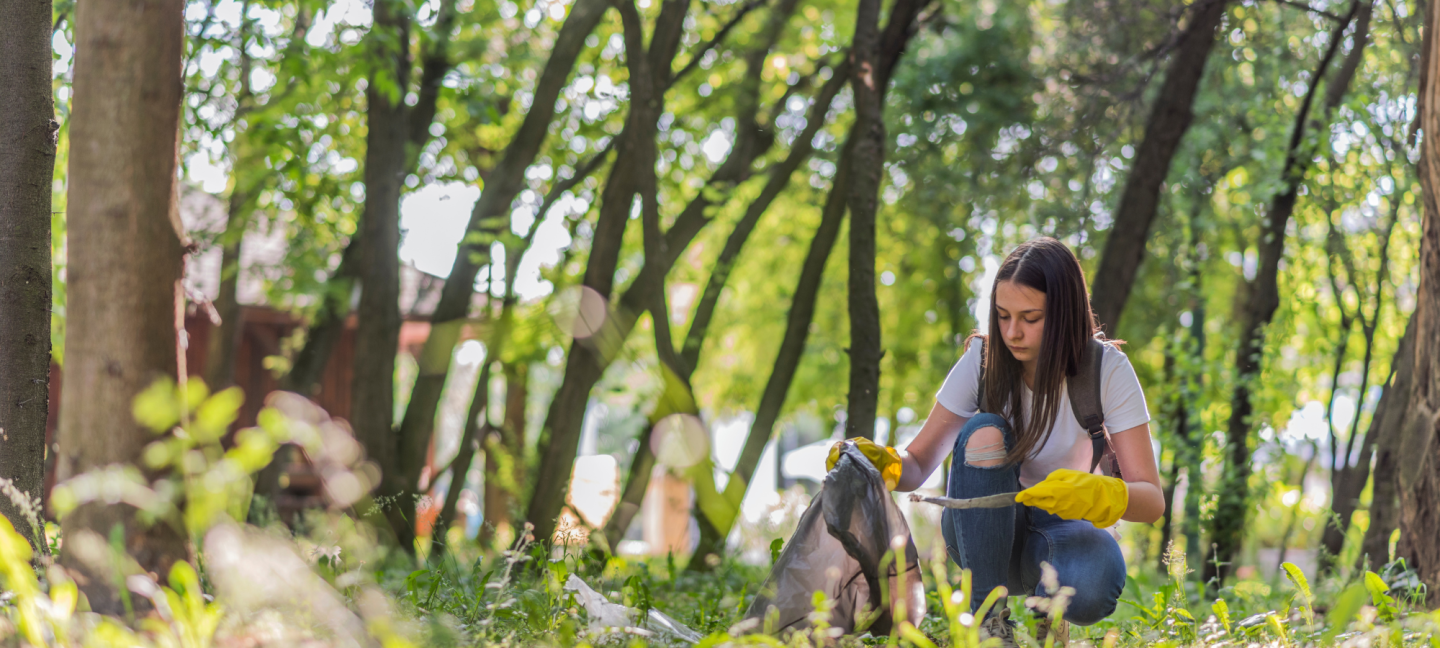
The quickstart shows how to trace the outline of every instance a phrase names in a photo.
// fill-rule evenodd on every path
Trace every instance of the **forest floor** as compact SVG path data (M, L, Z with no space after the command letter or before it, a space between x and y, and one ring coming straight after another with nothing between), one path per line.
M742 623L749 602L765 580L769 568L726 561L707 573L692 573L668 559L635 560L577 553L558 559L514 553L462 562L449 558L442 567L391 576L382 586L401 601L427 645L577 646L586 645L688 645L651 621L627 628L607 627L569 583L575 576L616 604L635 610L657 610L695 632L700 647L756 644L797 648L822 645L906 645L921 648L980 646L969 607L950 602L963 600L960 569L945 563L924 565L927 613L917 625L883 636L842 636L816 613L814 630L768 634L755 631L755 622ZM1313 585L1295 568L1277 581L1246 580L1223 587L1211 597L1203 595L1193 573L1173 563L1171 569L1180 579L1151 571L1130 577L1118 608L1108 619L1089 627L1070 627L1071 646L1426 646L1440 648L1440 610L1428 612L1415 600L1424 593L1406 587L1407 575L1392 568L1387 577L1361 572L1356 579L1331 578ZM1039 646L1034 641L1036 614L1025 607L1051 602L1010 596L1011 619L1020 621L1019 645ZM816 596L822 608L829 603Z

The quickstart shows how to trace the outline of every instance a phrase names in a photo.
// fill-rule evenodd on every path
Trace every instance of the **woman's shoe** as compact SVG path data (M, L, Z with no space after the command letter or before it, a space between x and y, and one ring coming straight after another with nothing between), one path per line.
M1036 638L1041 648L1045 648L1046 638L1053 635L1054 639L1053 644L1053 648L1065 648L1068 643L1068 639L1069 631L1068 622L1062 619L1052 627L1051 620L1047 617L1038 620L1036 628Z
M1019 648L1014 638L1014 627L1008 619L1010 612L1008 608L1001 608L1000 610L989 615L982 623L979 629L979 634L981 641L992 638L998 638L1000 642L1000 648Z

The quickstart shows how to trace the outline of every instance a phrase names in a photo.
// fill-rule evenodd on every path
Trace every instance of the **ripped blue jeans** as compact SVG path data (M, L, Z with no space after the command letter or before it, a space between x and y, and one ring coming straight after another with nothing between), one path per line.
M1034 594L1041 576L1041 562L1048 562L1056 569L1060 586L1072 586L1076 592L1066 608L1065 619L1082 626L1095 623L1113 614L1126 582L1125 560L1113 535L1083 520L1065 520L1040 509L1017 504L1012 507L996 509L945 509L942 515L942 529L949 557L972 573L972 612L996 586L1005 585L1010 593ZM948 483L949 498L970 498L1020 491L1019 464L1004 465L994 460L1004 455L997 441L988 448L979 438L967 461L967 448L973 434L984 428L997 428L1002 435L1005 451L1013 447L1015 439L1009 423L999 415L981 412L966 422L955 443Z

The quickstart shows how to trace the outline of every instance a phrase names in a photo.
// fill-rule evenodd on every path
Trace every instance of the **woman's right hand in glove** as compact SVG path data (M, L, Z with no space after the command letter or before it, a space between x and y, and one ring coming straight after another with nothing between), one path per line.
M880 473L887 489L893 491L897 486L903 472L903 464L897 451L893 448L879 445L868 439L861 437L856 437L849 440L854 443L860 451ZM844 441L833 444L826 462L827 471L833 470L839 458Z

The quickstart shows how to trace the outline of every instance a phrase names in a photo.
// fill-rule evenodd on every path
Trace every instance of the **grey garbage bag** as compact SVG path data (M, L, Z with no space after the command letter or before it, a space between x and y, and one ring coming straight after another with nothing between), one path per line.
M833 603L828 624L848 634L867 631L875 635L889 634L896 620L895 601L905 602L906 619L917 625L925 613L924 587L918 565L918 554L907 523L885 486L879 472L850 441L845 441L835 467L827 474L823 486L801 517L798 528L780 553L766 582L749 607L745 617L759 630L772 608L779 614L774 630L810 628L814 593L821 590ZM895 560L881 561L892 547L903 544L904 588L902 592ZM881 586L888 587L890 605L882 609ZM879 616L867 627L856 627L877 611Z

